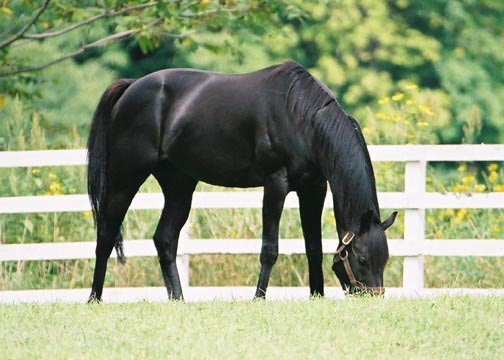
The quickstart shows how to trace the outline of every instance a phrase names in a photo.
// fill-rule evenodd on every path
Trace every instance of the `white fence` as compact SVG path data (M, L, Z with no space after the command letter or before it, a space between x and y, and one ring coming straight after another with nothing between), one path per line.
M426 166L428 162L445 161L504 161L504 145L387 145L383 146L368 146L373 162L405 162L405 192L383 192L378 194L381 209L405 210L404 239L389 241L390 255L404 257L403 276L403 289L421 291L424 286L424 256L504 256L504 239L425 240L425 209L495 208L504 209L504 193L466 193L462 194L426 192ZM94 258L94 241L82 242L27 244L0 244L0 261L39 260L54 260ZM186 235L181 238L179 245L180 271L185 293L193 291L189 288L188 267L190 255L197 254L257 254L260 249L260 239L216 239L212 240L190 239ZM90 210L87 194L75 195L0 197L0 214L20 213L82 211ZM51 151L0 152L0 167L28 167L86 165L86 150L58 150ZM262 208L262 192L196 192L193 199L193 208ZM152 240L125 240L126 256L157 256ZM136 195L130 209L161 209L163 205L162 195L158 193ZM279 240L280 254L304 254L304 242L300 239ZM337 247L337 239L323 240L324 253L332 253ZM298 208L297 197L291 193L287 198L285 208ZM329 195L324 206L332 209L332 201ZM12 293L0 291L0 302L3 295ZM59 292L61 300L65 298L64 293ZM21 297L28 296L20 291Z

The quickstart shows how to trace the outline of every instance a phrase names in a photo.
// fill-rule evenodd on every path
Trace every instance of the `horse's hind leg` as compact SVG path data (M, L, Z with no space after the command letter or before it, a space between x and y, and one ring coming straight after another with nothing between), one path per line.
M123 196L116 196L114 200L109 202L107 209L105 218L97 223L97 241L95 254L96 259L91 294L88 301L89 302L101 301L105 275L107 268L107 262L110 256L116 242L116 240L120 240L120 225L129 205L129 201Z
M96 262L95 266L91 293L88 302L100 302L101 300L107 266L107 262L115 245L122 241L122 237L120 228L130 204L138 189L148 176L148 173L137 173L136 175L130 174L126 177L120 176L121 179L128 178L127 183L122 182L120 187L117 181L112 181L109 187L103 219L98 219L97 228Z
M170 299L183 300L183 295L176 263L176 259L179 235L182 228L187 220L191 207L192 197L193 192L197 183L195 179L182 174L173 169L166 169L156 172L154 175L162 188L165 199L165 204L154 237L154 241L158 254L159 262L168 294Z

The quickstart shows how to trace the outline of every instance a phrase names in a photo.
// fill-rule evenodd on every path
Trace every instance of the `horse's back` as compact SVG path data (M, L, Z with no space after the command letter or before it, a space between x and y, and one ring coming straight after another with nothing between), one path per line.
M184 171L195 178L214 184L245 187L261 185L264 175L284 165L286 152L283 148L286 139L293 135L285 114L285 93L288 86L274 76L282 65L244 74L226 74L188 69L169 69L156 72L139 79L126 91L117 105L115 131L119 138L133 142L143 142L148 154L157 154L158 159Z
M275 114L266 80L266 72L232 75L216 73L182 71L180 72L168 72L166 78L174 82L174 91L171 106L164 118L164 128L161 148L163 158L197 178L210 183L228 186L257 186L262 184L264 173L264 153L271 157L268 161L274 161L275 156L271 150L270 140L267 135L267 124ZM198 82L189 87L185 84L197 78Z

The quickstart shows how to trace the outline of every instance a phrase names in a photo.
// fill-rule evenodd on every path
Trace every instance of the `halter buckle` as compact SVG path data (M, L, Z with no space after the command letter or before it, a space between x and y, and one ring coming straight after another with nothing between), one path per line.
M346 246L348 246L353 239L354 239L355 235L354 233L347 232L343 238L342 240L342 244Z

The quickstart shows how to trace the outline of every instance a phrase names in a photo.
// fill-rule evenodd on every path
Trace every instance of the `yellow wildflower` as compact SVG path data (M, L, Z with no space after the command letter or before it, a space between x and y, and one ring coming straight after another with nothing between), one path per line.
M448 219L450 219L454 217L455 213L453 209L444 209L444 210L439 212L438 215L438 219L444 221Z
M382 112L378 112L377 114L376 112L376 118L382 120L387 120L391 117L390 116Z
M428 115L430 115L434 114L434 112L431 107L425 104L421 104L420 106L419 104L419 109L423 112Z
M498 168L499 167L498 164L494 163L492 163L488 165L487 168L487 169L489 172L496 171Z
M495 171L491 171L488 177L488 181L491 183L495 183L498 180L499 176L497 172Z
M417 85L413 83L410 83L406 85L406 89L413 91L417 91L419 89L418 85Z
M463 172L467 171L467 165L465 164L461 164L457 169L458 172Z
M61 183L56 181L56 182L51 183L49 187L49 195L56 195L62 193L60 192L61 188Z
M373 132L372 131L371 129L367 127L363 127L362 131L365 136L371 136L369 135Z
M429 123L426 121L421 121L417 122L417 125L420 127L425 127L429 126Z
M504 184L499 184L501 185L494 185L493 187L493 191L498 192L504 192Z
M455 219L455 221L459 222L465 220L467 217L467 210L465 209L459 209L456 214Z
M400 122L402 119L401 115L399 113L395 113L392 118L395 122Z
M462 183L467 185L468 184L469 184L475 181L475 179L474 175L470 174L466 175L462 178Z
M388 103L389 99L388 97L382 97L378 99L378 104L384 104Z
M486 188L487 187L483 184L477 184L474 186L474 190L477 192L484 192Z
M494 226L489 230L491 234L498 234L500 231L500 227L496 225L497 226Z
M393 101L397 102L403 99L404 98L404 94L400 92L398 92L394 94L391 98Z
M467 185L463 184L457 184L453 186L453 192L460 193L469 191Z
M453 217L455 213L454 209L445 209L443 212L445 216L452 217Z

